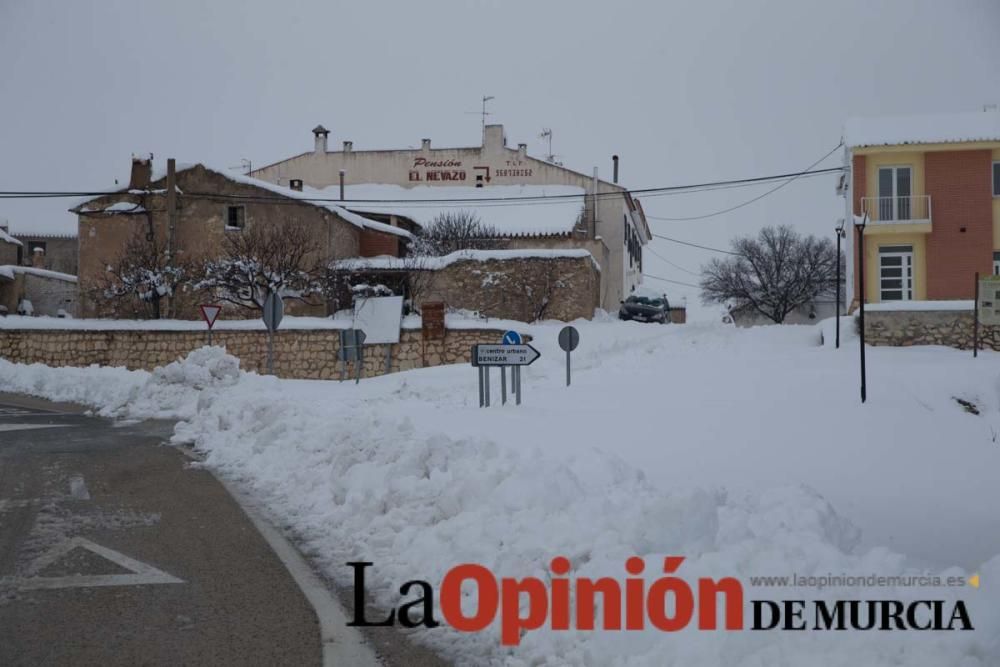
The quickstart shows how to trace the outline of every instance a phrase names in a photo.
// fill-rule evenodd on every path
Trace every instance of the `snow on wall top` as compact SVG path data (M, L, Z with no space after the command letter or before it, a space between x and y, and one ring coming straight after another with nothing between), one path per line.
M928 143L949 143L981 141L1000 141L1000 111L890 116L863 118L856 117L848 120L845 126L845 142L848 147L883 146Z
M76 283L78 277L73 275L49 270L26 266L8 265L0 265L0 275L12 280L16 273L35 275L35 276L60 280Z
M0 229L0 241L20 246L23 245L21 241L17 239L12 236L4 229Z
M505 236L525 236L563 234L573 231L583 208L585 190L581 187L562 185L495 185L479 188L472 186L422 186L406 187L390 184L358 184L345 186L345 205L354 211L402 215L426 227L441 213L468 211L475 213L483 223L492 226ZM500 201L472 201L467 205L448 203L440 200L465 200L500 199L554 196L560 199L511 203ZM339 185L315 191L330 197L339 197ZM393 200L419 200L394 203Z
M351 258L335 261L330 264L331 268L343 270L439 270L457 262L466 261L481 261L532 258L590 258L596 269L600 271L600 266L587 249L510 249L508 250L461 250L437 257L420 257L400 258L384 256L368 258Z

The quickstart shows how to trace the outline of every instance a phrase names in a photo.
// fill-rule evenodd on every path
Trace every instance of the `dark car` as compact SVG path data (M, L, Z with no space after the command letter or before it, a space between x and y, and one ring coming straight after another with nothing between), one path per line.
M620 304L619 319L624 320L630 320L665 323L670 322L670 307L666 296L632 294Z

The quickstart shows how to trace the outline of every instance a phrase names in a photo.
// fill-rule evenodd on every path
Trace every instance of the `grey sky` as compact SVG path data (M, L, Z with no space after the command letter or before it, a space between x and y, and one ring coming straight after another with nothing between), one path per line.
M244 156L259 166L312 148L311 128L320 122L331 130L331 146L350 138L357 149L411 146L430 136L435 145L474 145L480 140L478 110L482 94L494 95L491 121L503 123L511 143L528 142L531 154L542 155L541 128L554 128L555 151L568 166L609 176L611 154L621 155L623 183L636 188L776 173L803 168L836 145L846 116L978 109L1000 99L1000 0L781 2L420 2L193 2L0 0L0 190L102 188L127 177L132 152L236 167ZM771 223L791 223L806 231L827 234L843 211L831 176L799 182L732 214L695 222L651 222L656 232L709 245L726 245L730 236ZM62 201L0 201L0 214L15 231L69 231L77 224ZM694 195L644 199L648 215L696 215L733 205L766 189L750 188ZM681 267L695 270L710 254L657 239L651 248ZM686 282L696 278L648 255L647 272ZM693 296L696 291L671 285L670 294ZM823 164L839 164L839 154Z

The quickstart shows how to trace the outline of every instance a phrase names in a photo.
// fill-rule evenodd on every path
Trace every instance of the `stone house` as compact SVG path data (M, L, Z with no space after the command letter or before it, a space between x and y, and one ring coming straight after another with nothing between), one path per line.
M19 258L23 250L23 243L18 239L14 237L10 234L6 222L0 222L0 265L15 265L20 264Z
M308 201L302 192L255 179L224 169L214 169L201 164L181 166L176 170L174 196L169 196L166 173L153 174L151 160L134 159L129 186L82 202L70 209L78 218L80 311L82 316L129 316L121 301L110 301L99 297L109 264L115 261L134 234L145 234L146 238L165 239L180 260L203 260L221 257L227 235L240 234L258 225L300 224L312 234L318 256L309 260L323 261L360 256L365 246L400 254L412 234L401 226L370 219L325 202ZM172 300L171 316L185 319L197 319L197 304L212 295L177 294ZM306 304L290 300L287 304L289 314L326 314L326 303ZM175 213L172 231L168 211L170 202L175 202Z
M526 143L510 149L502 125L485 125L480 146L452 148L432 147L430 139L423 139L420 148L392 150L356 150L352 141L344 141L340 151L328 150L329 131L321 125L313 129L314 149L254 170L251 175L278 185L299 184L332 199L343 200L346 207L363 215L379 214L406 217L424 226L440 212L462 210L474 212L484 223L496 229L505 241L496 248L588 249L600 267L600 306L609 310L617 309L620 301L642 283L642 249L652 238L641 204L618 181L618 158L614 156L612 182L598 178L597 169L590 175L564 167L551 156L545 160L528 155Z
M78 273L78 242L75 234L61 234L51 233L43 234L18 232L17 237L22 243L16 263L22 266L35 266L34 257L36 249L41 249L43 257L42 269L73 275Z

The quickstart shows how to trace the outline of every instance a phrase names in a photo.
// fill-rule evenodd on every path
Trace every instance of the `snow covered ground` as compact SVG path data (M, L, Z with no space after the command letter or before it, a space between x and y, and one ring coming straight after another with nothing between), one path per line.
M0 388L84 403L117 418L176 417L175 441L192 443L207 455L206 464L257 494L333 576L350 584L346 560L373 560L369 588L386 607L400 604L397 588L410 578L439 583L445 571L462 562L482 563L499 575L546 577L552 556L570 557L574 576L623 576L626 556L645 556L649 581L662 575L654 564L670 553L688 557L677 574L692 583L699 577L740 577L748 599L964 599L976 630L971 632L703 632L691 627L679 633L530 631L517 647L501 647L496 629L468 635L443 628L419 631L419 639L465 662L520 665L931 665L990 666L1000 664L1000 402L1000 355L936 348L868 348L869 400L863 407L858 400L857 342L845 317L842 349L832 349L831 320L820 326L737 328L714 325L661 326L614 322L580 322L572 388L564 387L564 357L555 343L560 323L525 326L543 357L524 371L524 405L478 409L475 372L466 365L425 369L353 383L280 380L239 372L232 358L209 348L151 374L117 369L53 369L0 362ZM750 575L895 575L927 571L945 576L981 573L981 588L776 589L750 587ZM979 415L966 411L956 398L975 404Z

